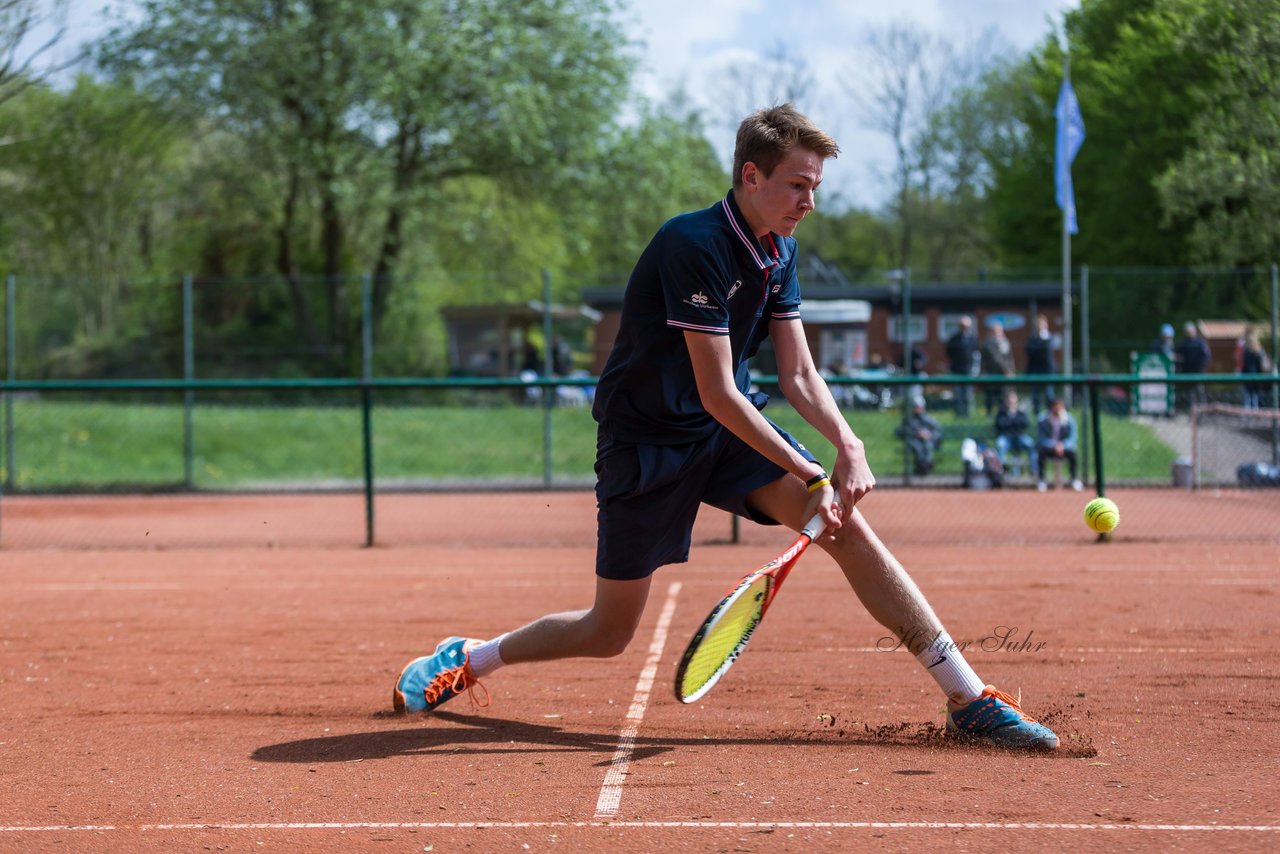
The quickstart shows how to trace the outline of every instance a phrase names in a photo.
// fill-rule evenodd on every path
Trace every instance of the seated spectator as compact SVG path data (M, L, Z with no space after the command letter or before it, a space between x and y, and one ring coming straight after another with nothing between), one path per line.
M1074 416L1066 409L1065 402L1061 397L1055 397L1050 401L1048 410L1038 421L1038 482L1037 487L1041 492L1047 489L1045 474L1046 463L1050 460L1065 460L1069 468L1073 489L1080 492L1084 487L1077 475L1077 430Z
M1019 405L1019 398L1016 391L1008 390L1005 394L1000 408L997 412L994 421L995 444L1002 466L1007 470L1009 466L1009 456L1024 453L1028 459L1029 471L1037 471L1037 452L1036 441L1029 434L1029 418Z
M939 423L925 412L925 400L918 396L913 399L912 412L896 430L896 435L905 441L912 455L914 474L919 475L928 475L932 469L934 462L934 451L942 444L942 429Z

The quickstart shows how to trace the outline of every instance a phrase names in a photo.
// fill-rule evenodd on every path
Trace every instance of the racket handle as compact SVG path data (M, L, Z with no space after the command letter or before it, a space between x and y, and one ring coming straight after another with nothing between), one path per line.
M826 525L821 513L818 513L813 516L801 531L801 533L807 535L811 542L815 540L822 534L825 529Z

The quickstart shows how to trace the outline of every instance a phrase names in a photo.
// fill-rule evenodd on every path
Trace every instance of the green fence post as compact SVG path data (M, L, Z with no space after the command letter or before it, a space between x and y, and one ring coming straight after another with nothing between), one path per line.
M1088 416L1091 423L1091 431L1093 439L1095 480L1097 496L1105 496L1105 484L1102 441L1101 436L1101 410L1099 404L1098 386L1101 382L1093 377L1086 380L1088 387L1089 409Z
M1089 268L1087 264L1082 266L1080 274L1080 330L1081 344L1080 361L1082 368L1081 373L1087 376L1091 374L1090 337L1089 306ZM1092 449L1089 442L1084 442L1082 448L1081 471L1087 471L1091 461L1090 457ZM1085 395L1086 417L1089 417L1092 410L1093 395Z
M912 376L911 339L910 321L911 313L911 286L910 269L905 267L899 270L891 271L890 276L901 281L902 285L901 322L901 335L903 350L903 376ZM904 485L910 486L912 481L912 465L909 445L904 439L902 457ZM901 406L902 420L904 424L911 411L912 384L904 385Z
M553 471L552 408L554 400L554 386L543 386L543 446L544 468L543 477L544 487L549 489L553 482ZM551 378L554 368L553 338L551 292L551 276L548 270L542 270L543 286L543 322L544 344L544 377Z
M1271 267L1271 333L1272 355L1272 409L1280 409L1280 267L1273 263ZM1273 421L1272 434L1272 465L1280 465L1280 420Z
M183 379L189 383L194 379L194 345L192 275L184 274L182 283ZM194 390L188 387L183 393L183 439L184 483L187 490L194 490Z
M6 278L5 320L6 338L6 374L9 381L16 381L16 277L10 273ZM16 480L15 472L16 454L15 440L14 401L11 393L5 393L4 398L5 424L4 436L6 473L5 485L9 492L13 490Z
M6 277L5 294L6 368L6 376L11 382L16 378L16 356L14 298L16 287L15 276L9 273ZM5 478L0 483L0 503L6 489L12 489L14 482L14 463L15 459L13 401L12 394L7 392L3 394L4 404L4 416ZM0 542L2 542L2 529L0 529Z
M365 547L372 547L375 541L374 476L372 421L373 338L372 321L372 278L367 272L362 278L362 377L361 388L363 465L366 531Z

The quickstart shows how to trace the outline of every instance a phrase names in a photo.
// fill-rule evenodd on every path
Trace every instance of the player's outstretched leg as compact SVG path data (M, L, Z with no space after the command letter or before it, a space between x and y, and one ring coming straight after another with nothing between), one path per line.
M483 700L473 697L481 707L489 705L488 693L479 682L470 664L468 650L480 641L454 636L446 639L438 645L432 655L415 659L404 668L393 689L393 706L397 712L415 712L430 711L442 703L465 691L471 691L478 687L484 692Z
M836 560L863 605L877 622L894 632L899 643L911 648L920 638L928 642L915 656L949 699L947 731L955 737L967 737L1008 748L1045 750L1057 748L1058 739L1052 730L1026 716L1015 699L982 682L952 640L915 583L855 507L847 523L833 533L819 539L818 544ZM771 516L797 525L794 504L804 505L803 485L794 479L783 479L751 493L753 503Z
M957 737L983 741L1001 747L1018 749L1053 750L1058 746L1058 736L1049 728L1027 716L1014 698L988 685L977 699L959 708L949 708L946 726L948 733Z

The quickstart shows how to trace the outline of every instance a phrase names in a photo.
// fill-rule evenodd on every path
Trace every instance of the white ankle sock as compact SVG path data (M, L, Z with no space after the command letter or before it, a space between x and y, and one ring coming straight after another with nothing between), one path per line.
M500 655L500 645L506 634L500 636L487 641L483 641L468 650L469 662L472 670L477 677L483 677L497 670L505 664Z
M986 684L980 679L947 633L943 631L939 633L928 647L916 655L917 659L944 692L950 701L960 705L969 703L981 696Z

